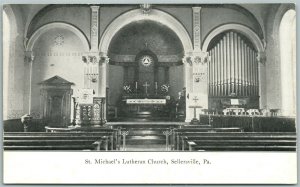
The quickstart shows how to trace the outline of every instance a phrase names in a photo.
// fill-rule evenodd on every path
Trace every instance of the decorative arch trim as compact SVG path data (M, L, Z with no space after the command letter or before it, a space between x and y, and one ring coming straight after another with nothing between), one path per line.
M217 36L219 34L225 31L230 30L235 30L241 33L247 37L254 45L258 52L264 52L265 48L263 43L259 37L254 31L247 27L243 25L239 24L226 24L216 28L209 33L205 39L203 44L202 47L202 51L207 51L209 45L213 38Z
M181 23L175 18L169 14L160 10L154 9L153 9L147 14L143 14L142 10L138 9L137 9L126 12L118 17L107 27L102 36L100 42L99 47L99 51L105 54L107 54L110 43L115 34L121 29L125 26L131 23L143 20L149 20L157 22L162 24L168 27L175 32L181 41L184 49L185 53L188 53L193 51L193 46L190 38L188 33Z
M29 39L26 46L26 50L28 51L32 51L36 41L38 40L41 35L51 29L56 28L60 28L65 29L72 32L77 36L78 36L87 52L88 51L90 50L90 45L87 38L86 37L83 33L82 31L81 31L76 27L70 24L61 22L55 22L53 23L49 23L42 26L37 29L32 35Z

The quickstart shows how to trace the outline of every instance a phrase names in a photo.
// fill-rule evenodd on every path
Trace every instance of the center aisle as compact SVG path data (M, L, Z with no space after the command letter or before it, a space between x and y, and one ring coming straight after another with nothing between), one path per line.
M107 126L114 129L118 129L120 137L119 143L121 151L166 151L170 150L169 144L170 140L167 136L169 136L171 129L175 128L179 128L187 123L181 122L165 122L161 121L149 122L138 122L109 122L104 126Z

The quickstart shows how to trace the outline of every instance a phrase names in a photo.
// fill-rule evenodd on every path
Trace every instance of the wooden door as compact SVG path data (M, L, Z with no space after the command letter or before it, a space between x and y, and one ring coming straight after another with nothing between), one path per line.
M61 124L63 121L64 116L63 115L63 96L59 95L56 95L51 98L51 103L48 107L50 108L48 109L50 112L48 117L50 125L51 124Z

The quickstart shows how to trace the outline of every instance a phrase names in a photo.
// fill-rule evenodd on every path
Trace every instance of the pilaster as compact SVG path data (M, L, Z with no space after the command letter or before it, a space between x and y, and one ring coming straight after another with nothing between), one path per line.
M208 75L207 64L210 58L208 52L201 50L201 41L202 43L201 34L201 7L193 7L193 45L194 51L184 56L183 61L185 64L185 75L186 79L185 84L187 92L186 94L187 98L186 105L186 121L190 122L195 115L198 119L200 114L203 109L208 109L208 81L207 77ZM194 111L196 111L196 116L194 112ZM196 110L193 109L196 108Z
M95 52L98 51L99 35L99 6L90 6L91 10L91 51Z

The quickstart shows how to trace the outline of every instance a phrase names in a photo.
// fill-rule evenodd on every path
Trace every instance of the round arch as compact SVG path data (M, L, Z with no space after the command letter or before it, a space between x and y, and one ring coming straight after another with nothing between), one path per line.
M78 28L70 24L61 22L55 22L53 23L49 23L42 26L35 31L29 39L26 46L26 50L28 51L32 51L33 48L35 43L40 36L47 31L53 28L60 28L68 30L72 32L79 37L79 38L84 46L84 49L85 47L86 51L89 51L90 47L90 45L87 38L86 37Z
M220 26L211 31L206 37L203 44L202 49L202 51L207 51L209 45L213 38L219 34L225 31L230 30L235 30L241 33L247 37L253 43L256 48L258 52L264 52L264 45L259 37L254 31L247 27L243 25L239 24L227 24Z
M281 21L284 15L287 11L291 9L294 10L295 10L295 8L294 4L284 4L280 5L276 11L274 18L273 24L272 29L273 27L273 32L276 38L280 37L279 36L279 29Z
M160 10L154 9L152 9L150 13L146 15L139 9L135 9L127 12L123 14L118 17L107 27L102 36L100 42L99 47L99 51L105 54L107 54L110 43L115 34L122 28L126 25L131 23L134 22L142 20L149 20L161 23L161 24L165 25L174 31L177 35L181 41L184 49L185 54L193 51L193 46L190 38L188 33L181 23L172 16L167 13Z

